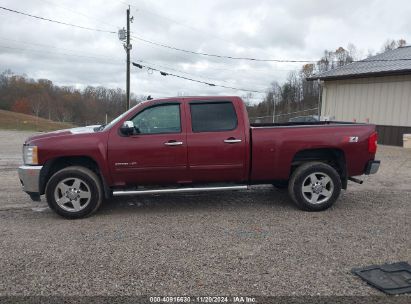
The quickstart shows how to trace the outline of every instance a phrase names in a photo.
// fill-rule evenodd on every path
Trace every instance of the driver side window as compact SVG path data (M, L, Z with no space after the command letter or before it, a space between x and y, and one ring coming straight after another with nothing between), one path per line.
M132 120L134 124L137 134L151 134L174 133L181 133L180 104L168 104L166 105L160 105L148 108L137 114Z

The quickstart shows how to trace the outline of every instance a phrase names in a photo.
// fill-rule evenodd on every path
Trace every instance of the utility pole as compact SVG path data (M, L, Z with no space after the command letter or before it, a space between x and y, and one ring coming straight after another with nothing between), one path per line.
M124 42L123 46L124 46L127 55L126 66L126 110L130 109L130 52L132 48L132 46L130 43L130 22L132 22L134 17L130 17L130 6L129 6L126 12L127 24L127 29L125 30L124 28L119 30L118 32L118 36L120 40Z
M127 10L127 40L126 44L127 60L127 76L126 83L127 81L126 88L127 110L130 109L130 52L131 48L130 41L130 5Z

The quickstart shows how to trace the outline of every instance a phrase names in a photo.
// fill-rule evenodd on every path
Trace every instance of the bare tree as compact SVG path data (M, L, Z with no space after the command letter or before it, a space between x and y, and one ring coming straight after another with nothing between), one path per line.
M406 40L402 38L397 40L392 39L388 39L384 44L382 48L382 52L387 52L385 51L393 50L397 48L405 46L407 42L406 41Z
M49 97L47 93L37 93L31 96L30 97L30 103L31 109L33 113L36 117L39 117L40 113L47 105L47 101Z

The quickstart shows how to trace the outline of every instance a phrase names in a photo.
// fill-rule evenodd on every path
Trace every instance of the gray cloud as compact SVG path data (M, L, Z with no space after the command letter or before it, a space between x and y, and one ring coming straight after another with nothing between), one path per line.
M411 4L407 0L389 1L378 0L366 1L293 0L285 1L211 0L191 1L187 0L159 1L131 1L133 17L132 34L150 40L190 50L219 54L266 58L297 59L318 59L326 48L331 49L354 43L364 55L370 49L378 51L387 38L404 38L410 40L411 28L409 14ZM9 69L19 73L24 73L33 78L47 78L58 84L82 87L89 85L101 85L124 88L125 76L125 52L116 35L77 29L0 11L0 70ZM283 64L233 61L178 52L151 45L134 39L132 57L180 71L165 70L178 74L225 85L264 91L272 81L284 82L289 71L298 68L299 64ZM77 2L75 6L68 0L42 0L22 1L2 0L0 5L33 14L84 26L116 31L125 25L125 5L120 1L109 1L97 0ZM152 95L156 97L175 95L179 93L194 95L207 94L216 95L220 94L241 95L245 92L211 87L132 68L132 92L136 94Z

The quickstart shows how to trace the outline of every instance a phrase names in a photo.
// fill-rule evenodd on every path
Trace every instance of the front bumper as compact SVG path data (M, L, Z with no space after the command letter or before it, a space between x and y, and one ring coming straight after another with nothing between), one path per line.
M368 175L377 173L377 172L379 169L380 165L380 161L378 160L372 160L374 161L369 161L366 167L365 174Z
M39 195L40 189L40 173L43 166L27 166L25 165L18 168L18 172L19 178L23 188L23 192L24 191L31 195L30 196L35 194Z

